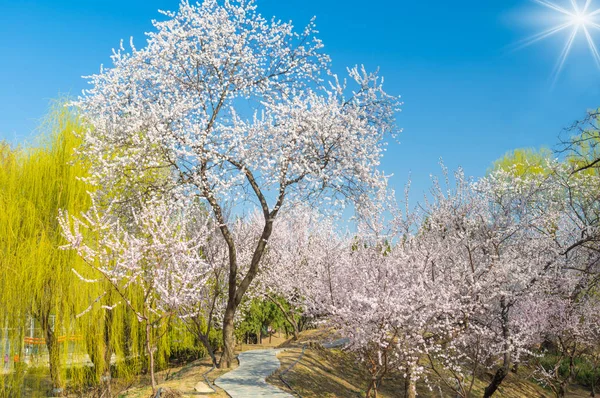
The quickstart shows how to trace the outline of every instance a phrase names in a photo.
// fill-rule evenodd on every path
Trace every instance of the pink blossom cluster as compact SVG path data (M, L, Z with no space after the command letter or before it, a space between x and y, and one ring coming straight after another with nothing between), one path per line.
M320 218L313 209L302 208L279 221L285 224L272 239L269 248L273 253L261 279L265 286L283 296L304 312L324 320L351 339L348 348L357 352L372 371L373 385L391 368L402 369L413 381L434 378L461 396L469 396L476 375L489 371L498 373L501 381L509 368L540 355L542 342L551 341L570 341L581 346L598 348L600 306L595 294L598 278L598 251L592 241L597 203L593 189L600 181L597 177L571 176L568 166L551 163L548 174L517 177L508 171L497 171L477 181L467 180L460 170L454 174L454 185L445 187L434 178L431 195L425 204L389 222L388 232L342 234L332 226L331 220Z

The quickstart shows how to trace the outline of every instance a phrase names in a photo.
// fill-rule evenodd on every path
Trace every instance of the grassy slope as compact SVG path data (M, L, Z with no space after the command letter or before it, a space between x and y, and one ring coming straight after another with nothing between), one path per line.
M303 397L330 397L349 398L364 397L364 392L367 387L365 372L352 354L337 350L331 350L315 347L306 347L304 356L283 378ZM331 332L315 331L310 331L302 334L299 343L295 344L286 343L282 346L289 348L278 356L282 364L280 370L266 380L284 390L290 391L278 377L282 369L286 369L299 357L302 350L301 346L309 341L325 341L332 336ZM510 374L498 391L495 396L507 398L519 398L552 397L551 393L532 382L520 379L517 375ZM403 397L403 379L401 374L390 374L383 382L378 395L383 398ZM418 384L418 397L454 397L449 391L431 391L424 385ZM486 384L482 380L477 380L474 386L473 397L481 397ZM576 398L589 397L589 392L581 389L576 389L567 397Z

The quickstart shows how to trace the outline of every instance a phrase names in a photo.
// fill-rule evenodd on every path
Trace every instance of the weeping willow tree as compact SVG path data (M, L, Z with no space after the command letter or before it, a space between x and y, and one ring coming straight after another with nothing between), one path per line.
M56 106L47 123L49 130L40 140L40 147L26 149L20 148L12 149L6 144L2 144L2 169L0 173L0 236L2 252L0 263L2 270L2 306L0 315L4 323L4 352L10 352L16 369L23 366L24 354L24 339L26 331L31 333L37 328L41 329L41 339L47 348L49 370L53 390L58 393L65 390L65 369L63 365L68 353L67 347L78 338L73 321L81 291L75 288L72 269L77 267L78 259L73 254L59 250L62 240L56 217L59 208L67 207L77 212L88 206L86 186L75 177L85 172L83 166L69 165L72 148L78 144L73 132L79 127L66 109ZM12 384L8 390L18 388ZM31 339L29 344L39 342ZM27 336L34 339L39 336Z
M78 137L85 127L79 117L59 102L52 107L36 147L13 148L0 141L0 320L2 325L0 339L0 363L5 369L0 374L0 396L33 395L31 388L24 392L28 364L30 369L36 358L49 372L50 386L38 382L37 389L49 388L56 394L64 393L67 387L81 394L90 395L90 387L97 386L99 393L111 396L111 380L115 377L128 380L148 369L148 359L144 352L146 333L136 316L126 305L118 304L120 298L108 282L98 275L73 251L60 249L66 244L57 219L60 208L76 215L88 209L91 201L89 191L93 189L80 178L86 176L86 161L73 157L73 152L80 144ZM156 364L160 368L166 367L171 351L193 350L197 344L189 333L183 332L181 326L166 324L154 331ZM133 287L126 292L127 300L135 306L144 299L141 290ZM141 176L140 179L157 177Z
M109 315L98 309L86 319L78 317L103 286L81 283L72 270L80 270L85 266L74 253L59 248L65 244L57 221L58 209L65 209L77 213L89 207L88 186L76 177L86 174L85 164L71 164L73 149L79 145L77 134L83 127L68 109L56 103L44 127L45 132L39 139L39 145L33 148L12 148L5 143L0 145L0 303L0 318L3 324L1 345L7 376L0 379L2 396L13 396L22 393L26 359L31 364L35 348L41 345L47 347L47 354L38 356L47 360L52 389L55 394L65 391L68 364L75 370L70 372L74 384L89 384L89 371L82 370L88 357L93 361L95 373L102 374L110 370L110 356L122 347L127 314L117 311ZM104 352L99 356L94 354L94 350Z
M19 155L3 142L0 146L0 276L0 319L2 323L1 352L3 357L4 373L9 370L11 356L20 354L23 349L22 344L24 331L23 327L27 312L26 307L20 299L20 287L27 276L24 270L25 260L21 254L24 248L21 244L20 239L23 230L28 227L20 222L31 211L31 207L25 206L16 188L19 186L19 178L17 174L19 167ZM4 377L0 378L3 396L16 395L20 390L23 369L15 361L13 377Z
M520 148L507 152L504 156L493 162L491 169L488 171L503 170L513 173L516 177L522 177L526 175L545 175L550 171L548 163L553 159L553 155L552 151L546 148L535 149L527 148Z

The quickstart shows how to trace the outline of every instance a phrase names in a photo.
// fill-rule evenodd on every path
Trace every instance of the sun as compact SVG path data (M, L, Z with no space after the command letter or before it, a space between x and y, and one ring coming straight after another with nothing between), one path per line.
M600 24L596 21L600 14L600 8L593 10L591 6L592 0L585 0L585 4L582 5L578 0L570 0L569 7L565 7L548 0L530 0L558 14L560 22L548 29L523 40L519 42L517 48L523 48L561 32L567 33L567 39L553 71L553 80L555 83L571 51L573 44L577 38L582 35L587 42L590 51L596 65L600 68L600 55L592 35L595 30L600 30Z
M587 14L578 13L573 16L573 22L574 24L579 26L580 27L587 25L590 22Z

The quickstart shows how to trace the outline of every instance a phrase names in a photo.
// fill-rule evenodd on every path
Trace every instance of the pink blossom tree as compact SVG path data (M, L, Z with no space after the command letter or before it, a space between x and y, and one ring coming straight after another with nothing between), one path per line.
M398 228L403 234L377 241L367 236L360 238L336 276L345 288L339 291L330 319L343 333L351 338L351 346L373 365L373 390L382 372L390 366L403 368L407 375L407 395L415 396L415 381L421 377L435 377L448 389L463 397L471 396L475 379L486 370L495 373L484 394L492 396L512 366L527 357L539 335L539 330L528 328L515 309L534 292L537 286L562 270L561 247L557 240L557 231L567 229L570 225L562 210L560 187L548 177L517 181L500 172L478 182L468 181L460 171L455 174L455 188L446 190L435 179L431 199L423 206L403 218Z
M297 339L300 331L299 321L301 317L314 319L321 318L327 315L339 287L335 285L340 282L333 275L338 268L345 266L344 259L350 243L336 228L334 220L306 206L297 206L283 213L276 223L276 228L269 242L265 256L265 264L259 275L255 290L257 295L264 297L274 303L280 310L292 328L294 339ZM290 306L284 307L278 298L284 298Z
M114 195L117 182L122 190L149 190L147 182L135 177L150 170L165 170L170 178L152 186L151 191L168 191L180 195L200 198L212 212L228 251L227 303L222 322L224 349L221 365L229 367L233 358L235 313L257 273L276 218L282 206L300 202L340 208L349 198L358 211L366 211L367 198L385 190L386 178L377 170L383 151L385 134L397 132L394 117L399 101L383 91L380 77L357 67L348 70L351 84L341 81L329 72L328 61L312 22L300 33L295 32L291 24L262 18L252 0L226 1L207 0L197 6L184 1L177 12L165 12L166 21L154 22L156 31L149 33L146 47L125 53L122 48L112 56L114 66L90 77L91 87L76 103L92 126L85 134L80 154L92 162L91 181ZM225 211L247 211L249 206L257 208L262 217L262 227L246 271L241 278L237 243L231 230L233 220L227 218Z
M212 269L211 264L205 260L201 247L211 232L209 220L197 204L166 200L156 200L146 203L142 202L137 208L131 208L127 215L113 212L111 208L102 208L94 203L91 209L80 217L74 217L62 211L59 219L63 234L69 244L63 248L76 250L95 273L108 282L121 299L115 305L122 303L128 306L145 326L146 334L146 348L153 391L157 388L154 372L154 355L157 338L156 333L164 321L174 316L185 318L193 314L199 302L203 300L205 283ZM88 283L96 283L100 280L77 274L82 281ZM96 305L108 291L92 302L82 315ZM131 290L140 292L141 302L132 299ZM90 233L85 235L96 239L83 240L82 229L88 229ZM105 306L105 310L111 310L115 306Z
M582 296L575 300L565 294L568 286L574 286L564 279L557 291L530 299L526 306L522 309L523 322L531 328L539 331L539 343L552 343L555 347L555 357L552 364L538 365L534 377L544 385L550 388L557 397L564 397L577 372L575 362L587 354L594 354L598 348L598 343L600 339L600 303L595 294ZM566 372L562 372L561 367L566 363ZM545 355L542 351L539 355Z

